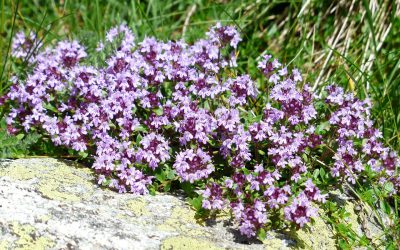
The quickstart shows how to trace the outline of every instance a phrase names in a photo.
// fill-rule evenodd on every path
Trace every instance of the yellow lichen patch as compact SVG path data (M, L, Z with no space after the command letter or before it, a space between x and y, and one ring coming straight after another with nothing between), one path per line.
M198 224L195 218L195 212L189 208L175 207L172 212L170 217L162 224L157 226L158 230L170 232L178 232L185 235L190 236L201 236L199 235L206 236L211 234L205 230L205 228Z
M225 208L226 209L221 210L216 216L216 221L226 221L231 219L231 215L229 210Z
M49 179L51 180L46 180L46 182L43 182L39 184L38 191L45 197L49 199L55 200L68 201L78 201L82 200L83 196L85 196L85 194L79 195L75 194L72 192L68 192L62 189L66 187L66 182L60 183L59 181L53 180Z
M124 214L119 214L119 213L114 216L121 221L139 226L148 226L149 224L147 220L142 220L144 219L135 216Z
M325 250L333 249L337 249L335 245L335 241L333 237L333 233L331 229L324 221L319 215L318 217L314 218L314 223L308 227L303 228L295 232L288 233L297 241L298 248L309 249L327 249ZM319 213L323 213L323 211L319 209Z
M183 222L194 224L198 223L197 222L195 218L195 211L192 210L192 209L185 207L186 208L179 207L175 207L172 212L171 217L172 218L178 219Z
M213 244L204 240L197 239L189 237L177 236L179 237L172 237L167 239L163 241L163 243L161 247L162 250L167 250L171 249L176 250L199 249L215 250L222 249L217 247Z
M92 184L86 179L73 172L77 170L74 166L68 166L64 164L60 164L51 171L46 174L44 174L41 182L39 185L38 191L48 198L58 200L75 201L79 201L83 199L88 198L93 193L94 189ZM90 170L82 168L78 169L83 173L90 173ZM79 192L73 189L81 189L85 191Z
M50 248L54 246L54 242L50 239L42 236L38 237L35 236L35 229L33 226L29 225L21 225L18 223L13 223L12 225L12 229L14 234L20 238L15 242L16 246L16 249L19 249L24 250L22 249L31 250L37 250L46 249Z
M87 168L79 168L73 165L74 164L68 165L54 159L48 158L50 159L41 159L41 161L32 161L29 166L23 165L24 164L19 165L18 161L15 161L9 166L0 171L0 176L8 176L17 180L25 180L37 178L39 180L34 185L43 196L50 199L65 201L78 201L90 197L94 190L93 185L90 181L89 177L85 178L83 176L91 176L91 170Z
M210 233L205 230L200 227L202 226L195 225L191 225L185 224L178 220L174 219L168 219L165 223L157 226L157 229L161 231L170 232L178 232L181 234L188 236L210 236Z
M6 240L2 240L4 241L0 241L0 250L7 250L9 245L9 242Z
M45 183L40 185L39 186L38 191L45 197L50 199L57 200L73 201L76 202L81 200L82 199L78 196L74 194L63 192L58 191L57 188L57 182L50 180Z
M27 166L22 166L16 165L16 166L5 168L0 168L0 176L7 176L15 180L27 180L35 178L38 175L33 170L26 167Z
M132 212L137 216L144 216L149 215L149 212L146 207L147 205L147 203L141 198L138 198L130 200L126 203L126 209L127 209Z
M269 250L277 250L287 249L289 248L284 248L284 245L283 245L281 240L277 239L270 239L272 240L263 241L264 249Z

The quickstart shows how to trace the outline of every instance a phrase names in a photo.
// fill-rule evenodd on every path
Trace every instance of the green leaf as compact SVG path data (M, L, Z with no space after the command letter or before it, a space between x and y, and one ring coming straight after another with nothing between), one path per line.
M320 171L319 169L315 169L313 173L313 175L314 179L318 179L318 178Z
M190 204L197 210L201 210L202 208L202 202L203 198L200 194L199 196L192 199L189 199L189 204Z
M139 145L142 139L142 137L139 133L136 138L136 145Z
M322 167L319 171L321 177L324 177L326 172L325 171Z
M169 192L171 188L171 183L169 182L165 184L164 189L163 187L164 192Z
M337 230L341 235L345 236L349 233L349 229L348 226L342 223L339 223L337 226Z
M325 121L327 122L324 122L320 124L316 127L316 134L321 135L321 134L325 134L327 130L328 132L330 128L330 124L329 121Z
M150 186L149 189L149 194L154 196L155 194L156 196L156 189L152 186Z
M249 175L250 173L250 172L247 168L243 167L245 168L242 168L242 170L245 175Z
M192 193L194 189L194 185L189 182L182 182L181 185L182 189L184 190L187 195L193 194Z
M397 249L394 242L390 242L387 244L386 245L385 249L388 250L396 250Z
M265 240L266 236L266 232L264 228L260 228L258 231L257 236L260 241L261 241Z
M26 135L22 134L16 135L18 136L10 135L3 131L0 131L0 157L5 158L17 158L31 153L30 149L33 144L37 143L41 136L34 132Z
M69 156L70 155L73 155L77 152L74 150L69 148L68 151Z
M160 171L160 172L155 174L156 179L161 182L165 181L166 177L165 179L166 175L164 171Z
M263 116L264 115L259 115L253 118L255 122L260 122L262 120Z
M57 113L59 112L56 108L49 103L45 103L43 106L44 108L54 112Z
M370 204L371 204L375 203L376 197L375 199L374 191L373 189L369 189L362 193L362 196L361 196L363 200L364 201Z
M370 242L370 240L365 236L367 235L362 235L362 236L359 240L359 245L362 246L367 246L371 245Z
M320 169L319 173L321 178L324 182L328 179L328 175L324 169L325 168L320 168Z
M175 170L169 170L168 172L167 170L166 178L170 180L173 180L174 179L176 175Z
M88 153L86 152L81 152L81 151L78 153L81 158L87 158L88 157Z
M349 245L345 240L341 239L340 238L339 243L340 249L350 249L350 246Z
M158 108L158 109L153 110L156 115L161 116L163 113L163 109L162 108Z
M389 204L389 203L382 199L380 201L380 207L386 214L390 215L391 213L391 208Z
M147 132L147 128L141 125L136 127L135 126L135 131L140 132Z
M392 182L387 182L386 184L385 182L384 189L387 193L392 193L394 190L394 186Z
M22 140L24 138L24 134L19 134L15 137L19 140Z

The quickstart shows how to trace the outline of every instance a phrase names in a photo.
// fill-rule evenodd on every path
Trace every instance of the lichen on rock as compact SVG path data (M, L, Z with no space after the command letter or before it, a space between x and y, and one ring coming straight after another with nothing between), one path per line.
M197 249L221 250L224 248L222 248L216 247L215 245L211 243L206 241L188 237L179 236L177 237L173 237L166 239L163 243L161 247L162 250L169 250L171 249L176 250Z
M51 158L30 159L20 160L10 162L8 167L3 169L0 168L0 176L7 176L15 180L26 181L33 181L33 185L37 188L36 190L49 199L65 201L79 201L88 197L89 197L94 188L92 183L88 180L92 180L92 170L70 163L69 164L77 166L74 168L62 163L62 162Z
M331 227L320 218L316 219L314 224L300 231L280 232L269 231L264 242L244 238L225 216L208 223L198 223L194 217L195 213L181 196L164 194L141 196L129 194L120 194L97 186L93 179L92 171L88 168L66 161L42 159L1 160L0 166L0 249L65 249L69 248L90 249L96 248L105 249L289 249L335 249L335 240ZM352 226L360 228L357 215L354 211L354 204L348 204Z
M19 223L15 222L11 225L12 233L19 237L18 238L18 239L15 243L15 248L17 249L26 250L30 250L34 249L37 250L42 249L46 249L50 248L54 246L54 242L50 239L46 237L36 235L40 232L37 232L35 228L31 225L20 225Z

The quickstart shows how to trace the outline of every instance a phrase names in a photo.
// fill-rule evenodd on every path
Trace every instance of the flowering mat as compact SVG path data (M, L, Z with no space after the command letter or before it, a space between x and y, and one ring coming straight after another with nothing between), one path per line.
M196 212L194 216L199 221L225 216L231 218L239 233L250 240L265 240L271 230L294 230L307 229L321 219L332 226L338 245L342 234L353 234L363 244L378 247L370 234L352 229L352 224L340 221L348 215L334 197L337 192L356 199L370 189L384 199L380 204L372 208L372 216L381 227L392 226L393 222L384 220L379 211L392 212L393 198L399 192L400 178L396 170L400 164L399 158L394 151L384 145L381 132L375 128L370 115L371 101L361 100L334 84L322 87L311 87L305 83L299 70L285 66L270 55L259 55L258 62L259 73L252 76L238 70L236 61L241 52L236 50L241 39L238 32L234 27L217 24L209 29L204 38L188 45L185 41L159 41L150 37L136 42L131 30L123 24L109 30L104 41L100 41L97 48L86 48L77 41L61 41L54 47L45 47L33 56L27 52L41 45L35 34L18 33L13 42L13 56L29 63L26 73L14 76L9 91L0 101L7 109L7 129L10 134L37 133L57 147L67 150L84 162L90 163L97 177L97 184L123 193L144 194L182 190ZM326 214L320 219L319 209Z

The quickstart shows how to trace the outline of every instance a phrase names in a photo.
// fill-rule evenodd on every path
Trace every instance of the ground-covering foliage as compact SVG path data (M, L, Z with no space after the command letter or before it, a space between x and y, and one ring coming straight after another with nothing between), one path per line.
M316 216L316 208L321 207L330 214L328 219L336 231L339 247L348 248L361 245L374 247L366 235L357 235L346 222L346 213L328 198L329 190L337 189L356 197L372 208L382 228L381 212L386 213L390 221L384 226L386 248L395 248L399 245L398 188L398 121L398 59L395 32L400 27L397 18L399 7L395 2L358 1L333 3L322 2L287 3L235 2L228 4L187 3L182 1L164 3L163 8L155 2L143 3L133 1L129 3L92 1L53 3L42 14L39 2L6 4L2 1L2 14L10 17L7 24L2 17L1 29L9 32L1 44L10 44L2 59L2 90L8 89L6 97L2 99L2 113L7 112L10 135L6 135L3 124L4 144L0 145L5 157L33 154L73 157L92 163L99 175L99 183L125 192L143 193L183 188L201 219L228 207L244 235L263 237L269 228L302 227ZM300 65L305 74L270 57L270 53L290 63ZM217 26L207 30L217 19L232 26ZM79 38L79 42L66 41L60 34L72 38ZM24 25L32 28L18 34L17 29ZM38 20L30 19L37 14L43 18ZM129 25L118 25L125 20Z
M201 39L190 45L183 40L162 42L150 37L138 42L127 25L120 25L109 30L104 41L99 42L93 57L105 54L105 62L94 66L84 47L76 41L61 41L53 48L48 47L29 59L34 69L26 76L13 76L9 92L2 98L2 103L10 109L6 119L8 132L12 134L35 132L49 137L54 144L74 150L83 156L94 156L93 168L99 176L98 183L124 193L145 194L156 191L166 178L172 183L184 183L189 194L197 188L201 202L197 210L214 211L230 209L240 227L240 232L249 237L263 234L266 228L282 229L287 224L302 227L317 215L316 204L326 202L329 186L353 185L360 182L367 186L371 183L378 183L386 188L383 198L392 198L400 189L400 177L395 173L400 161L396 153L382 144L380 131L374 127L370 115L371 104L369 100L360 100L335 85L328 86L319 98L305 82L298 69L289 69L269 55L263 55L258 65L263 77L240 74L235 70L237 58L236 48L241 38L234 26L222 26L218 23L209 30L205 39ZM12 44L12 57L24 58L35 43L36 36L18 33ZM328 171L329 182L317 187L311 178L318 173ZM257 85L253 78L266 78Z

